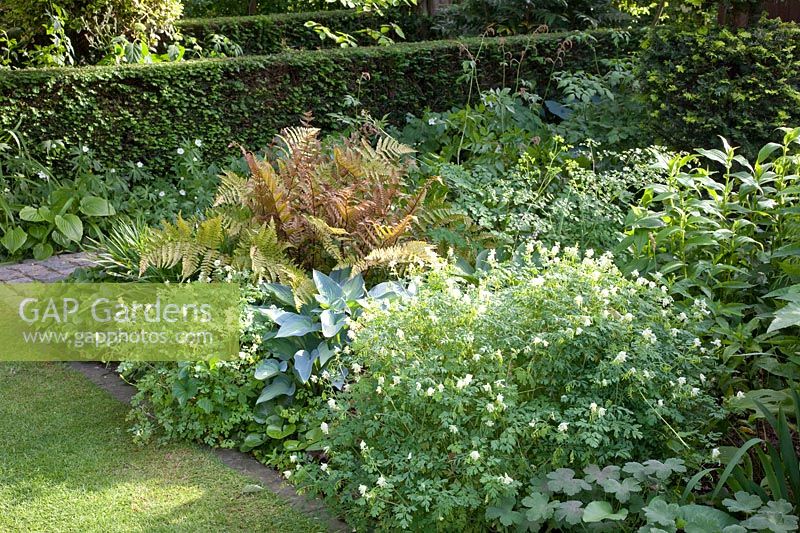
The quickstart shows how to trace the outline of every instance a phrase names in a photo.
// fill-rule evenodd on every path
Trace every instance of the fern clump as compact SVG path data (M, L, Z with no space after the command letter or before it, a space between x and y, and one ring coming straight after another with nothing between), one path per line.
M378 267L434 262L437 257L433 247L418 237L443 208L426 206L426 197L433 180L428 181L411 193L405 185L411 149L386 135L371 143L366 134L357 133L326 148L321 141L319 129L304 126L284 129L278 139L277 156L265 160L242 148L249 172L248 177L226 170L221 176L215 202L204 218L187 220L180 217L173 223L165 222L160 230L152 232L140 262L140 275L145 275L149 269L173 270L181 280L196 276L206 277L221 264L251 272L255 280L280 281L296 287L306 271L349 267L355 273Z

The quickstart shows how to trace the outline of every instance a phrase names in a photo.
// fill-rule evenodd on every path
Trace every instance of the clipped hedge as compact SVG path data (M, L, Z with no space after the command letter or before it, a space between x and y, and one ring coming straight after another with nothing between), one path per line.
M203 42L209 34L218 34L225 35L242 47L245 55L258 55L278 53L290 49L311 49L336 47L335 42L329 39L322 41L314 30L304 26L307 21L315 21L332 29L352 34L365 27L378 28L383 24L392 22L401 25L407 41L416 41L426 39L430 34L430 20L407 11L395 12L384 17L367 14L359 14L352 10L339 10L255 16L227 17L199 19L186 19L178 22L177 27L183 35L194 37ZM371 44L371 38L355 36L365 44Z
M629 53L639 45L637 37L621 43L611 31L596 31L594 40L576 39L573 47L561 47L568 33L495 39L409 43L391 46L294 52L274 55L129 66L22 70L0 72L0 128L14 127L21 118L20 129L32 146L43 140L62 139L69 144L89 144L99 159L116 165L122 159L147 162L158 169L161 154L172 152L183 139L203 139L208 154L216 157L236 151L228 145L235 141L252 148L265 146L280 128L297 123L302 113L311 111L322 128L334 125L329 113L341 111L344 96L358 94L365 108L376 116L386 115L400 124L408 113L420 114L424 109L443 110L465 102L469 85L457 81L464 76L464 62L476 53L481 88L513 84L516 75L543 86L548 82L558 50L563 52L561 69L594 69L596 56L611 57ZM370 80L361 82L366 72Z
M715 28L700 32L668 27L656 31L645 40L640 60L639 74L643 90L649 101L652 130L663 144L681 149L716 144L717 134L726 137L732 144L741 146L751 156L762 146L775 138L775 128L800 122L800 25L775 21L764 21L758 25L737 31L724 28Z

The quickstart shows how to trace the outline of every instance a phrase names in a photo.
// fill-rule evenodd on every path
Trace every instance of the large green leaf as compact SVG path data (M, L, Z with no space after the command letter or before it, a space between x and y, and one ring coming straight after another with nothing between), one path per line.
M19 212L19 217L23 220L31 222L40 222L45 220L43 216L40 214L39 210L33 207L29 206L24 206Z
M276 335L276 338L280 338L302 336L319 329L319 326L314 324L312 318L308 316L291 313L287 313L281 316L282 323L280 328Z
M800 325L800 304L792 302L775 312L775 317L768 329L768 333L786 328Z
M628 514L628 509L622 508L619 512L615 513L610 503L605 501L591 501L586 507L584 511L582 520L587 523L599 522L605 520L619 521L625 519Z
M64 215L55 215L54 222L59 231L69 240L75 242L80 242L83 236L83 225L80 219L75 214L68 214Z
M6 231L2 239L0 239L0 243L8 250L10 254L14 254L18 250L26 243L28 236L26 232L21 227L14 227L14 228Z
M80 206L80 211L87 216L111 216L117 213L112 204L106 199L95 196L88 196L81 199Z
M274 378L272 382L265 387L256 402L258 404L271 400L282 395L292 396L296 389L294 381L289 377L283 374L281 374Z

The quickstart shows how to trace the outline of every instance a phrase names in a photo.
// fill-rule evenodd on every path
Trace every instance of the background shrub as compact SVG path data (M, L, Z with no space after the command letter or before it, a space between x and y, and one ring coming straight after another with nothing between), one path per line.
M353 368L365 368L365 375L322 414L329 448L324 468L312 464L308 470L325 494L336 499L340 511L360 529L377 524L380 529L430 530L444 523L455 529L485 529L487 524L479 523L488 501L515 495L537 470L569 464L577 466L597 461L640 459L674 448L689 457L712 437L704 429L721 413L706 390L714 376L710 358L702 355L689 332L678 328L662 288L623 279L609 255L579 257L576 248L565 251L540 249L541 269L520 258L520 263L498 267L476 287L462 285L442 272L432 274L420 289L417 299L365 314L353 345Z
M657 30L644 42L639 73L643 92L647 96L653 132L668 146L683 149L690 146L707 146L720 134L733 144L742 146L746 154L751 156L772 138L775 128L800 121L800 26L773 21L767 21L748 29L736 31L716 28L690 31L667 27Z
M0 127L13 127L22 118L20 129L33 149L47 139L63 139L69 144L90 144L101 161L117 162L123 149L128 159L143 162L151 167L165 166L162 145L176 146L184 139L203 138L207 155L212 158L233 152L229 145L233 141L255 148L267 145L281 127L296 122L303 113L313 111L319 126L330 127L335 121L326 114L339 111L346 95L357 95L365 109L400 123L408 112L419 114L427 107L442 110L464 102L469 86L457 84L472 50L483 86L499 86L516 73L541 85L549 79L550 61L567 35L552 35L479 41L407 43L394 46L308 52L166 64L13 71L0 72ZM566 64L583 68L592 61L590 49L602 56L625 54L636 46L636 35L628 41L618 41L610 31L598 31L595 44L577 44L562 57ZM524 58L520 66L509 64L509 58Z

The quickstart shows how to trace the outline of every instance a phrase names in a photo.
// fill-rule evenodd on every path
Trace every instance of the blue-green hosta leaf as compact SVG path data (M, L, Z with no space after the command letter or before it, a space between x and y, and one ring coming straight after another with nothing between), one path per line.
M334 309L325 309L320 315L320 323L324 337L329 338L334 337L345 325L346 314L332 310Z
M284 374L280 374L274 378L272 382L265 386L256 402L257 405L275 398L282 395L292 396L295 392L296 386L292 378Z
M666 527L674 527L679 514L680 507L676 504L667 504L662 498L658 497L651 501L649 505L643 509L649 524Z
M591 486L587 482L580 478L575 478L575 472L567 468L560 468L555 471L547 474L548 481L547 485L549 490L556 493L561 492L570 496L577 494L583 490L591 490Z
M360 300L366 295L364 279L361 274L359 274L347 280L342 286L342 291L343 291L345 300L349 302Z
M619 480L620 476L620 467L616 466L605 466L602 470L596 465L592 464L584 468L585 480L590 483L597 483L601 484L605 481L610 479Z
M633 478L626 478L621 482L612 478L610 479L606 479L602 482L600 484L607 493L614 495L619 502L623 503L627 502L630 498L631 493L641 492L641 486L637 480Z
M281 371L281 366L282 362L275 359L264 359L258 366L255 371L254 377L258 380L263 380L268 379L280 373Z
M758 510L763 504L762 500L759 496L753 495L743 491L739 491L734 494L734 499L727 498L722 501L722 504L730 511L735 513L740 512L750 514Z
M737 522L737 520L728 514L720 510L707 506L691 504L680 507L680 517L684 522L683 528L686 533L721 533L724 528Z
M540 492L533 492L522 500L522 506L529 508L525 513L526 519L531 522L541 522L550 518L553 514L558 502L550 501L548 496Z
M302 383L306 383L309 379L312 372L315 357L309 352L305 350L298 350L294 356L294 368L297 373L299 378Z
M583 503L581 501L573 500L563 502L559 502L555 511L554 514L555 519L570 525L577 525L582 521L584 510L582 507Z
M75 214L66 214L64 215L56 215L54 219L55 225L62 234L71 241L76 242L80 242L83 236L83 223Z
M318 271L314 270L312 276L318 292L315 296L315 299L322 305L330 307L338 300L344 300L344 294L340 285L330 277Z
M722 533L746 533L748 530L744 527L738 524L732 524L734 525L725 526L727 527L723 528Z
M331 358L335 355L335 351L330 348L327 341L322 341L316 349L318 355L320 367L324 367Z
M291 287L277 283L262 284L262 290L277 301L287 306L292 307L295 305L293 292Z
M625 519L628 514L628 510L624 508L620 509L620 511L615 513L610 503L605 501L591 501L585 508L582 519L586 523L591 523L600 522L604 520L620 521Z
M282 323L275 337L277 338L294 337L299 337L320 329L319 325L314 323L312 318L308 316L291 313L287 313L281 316Z

